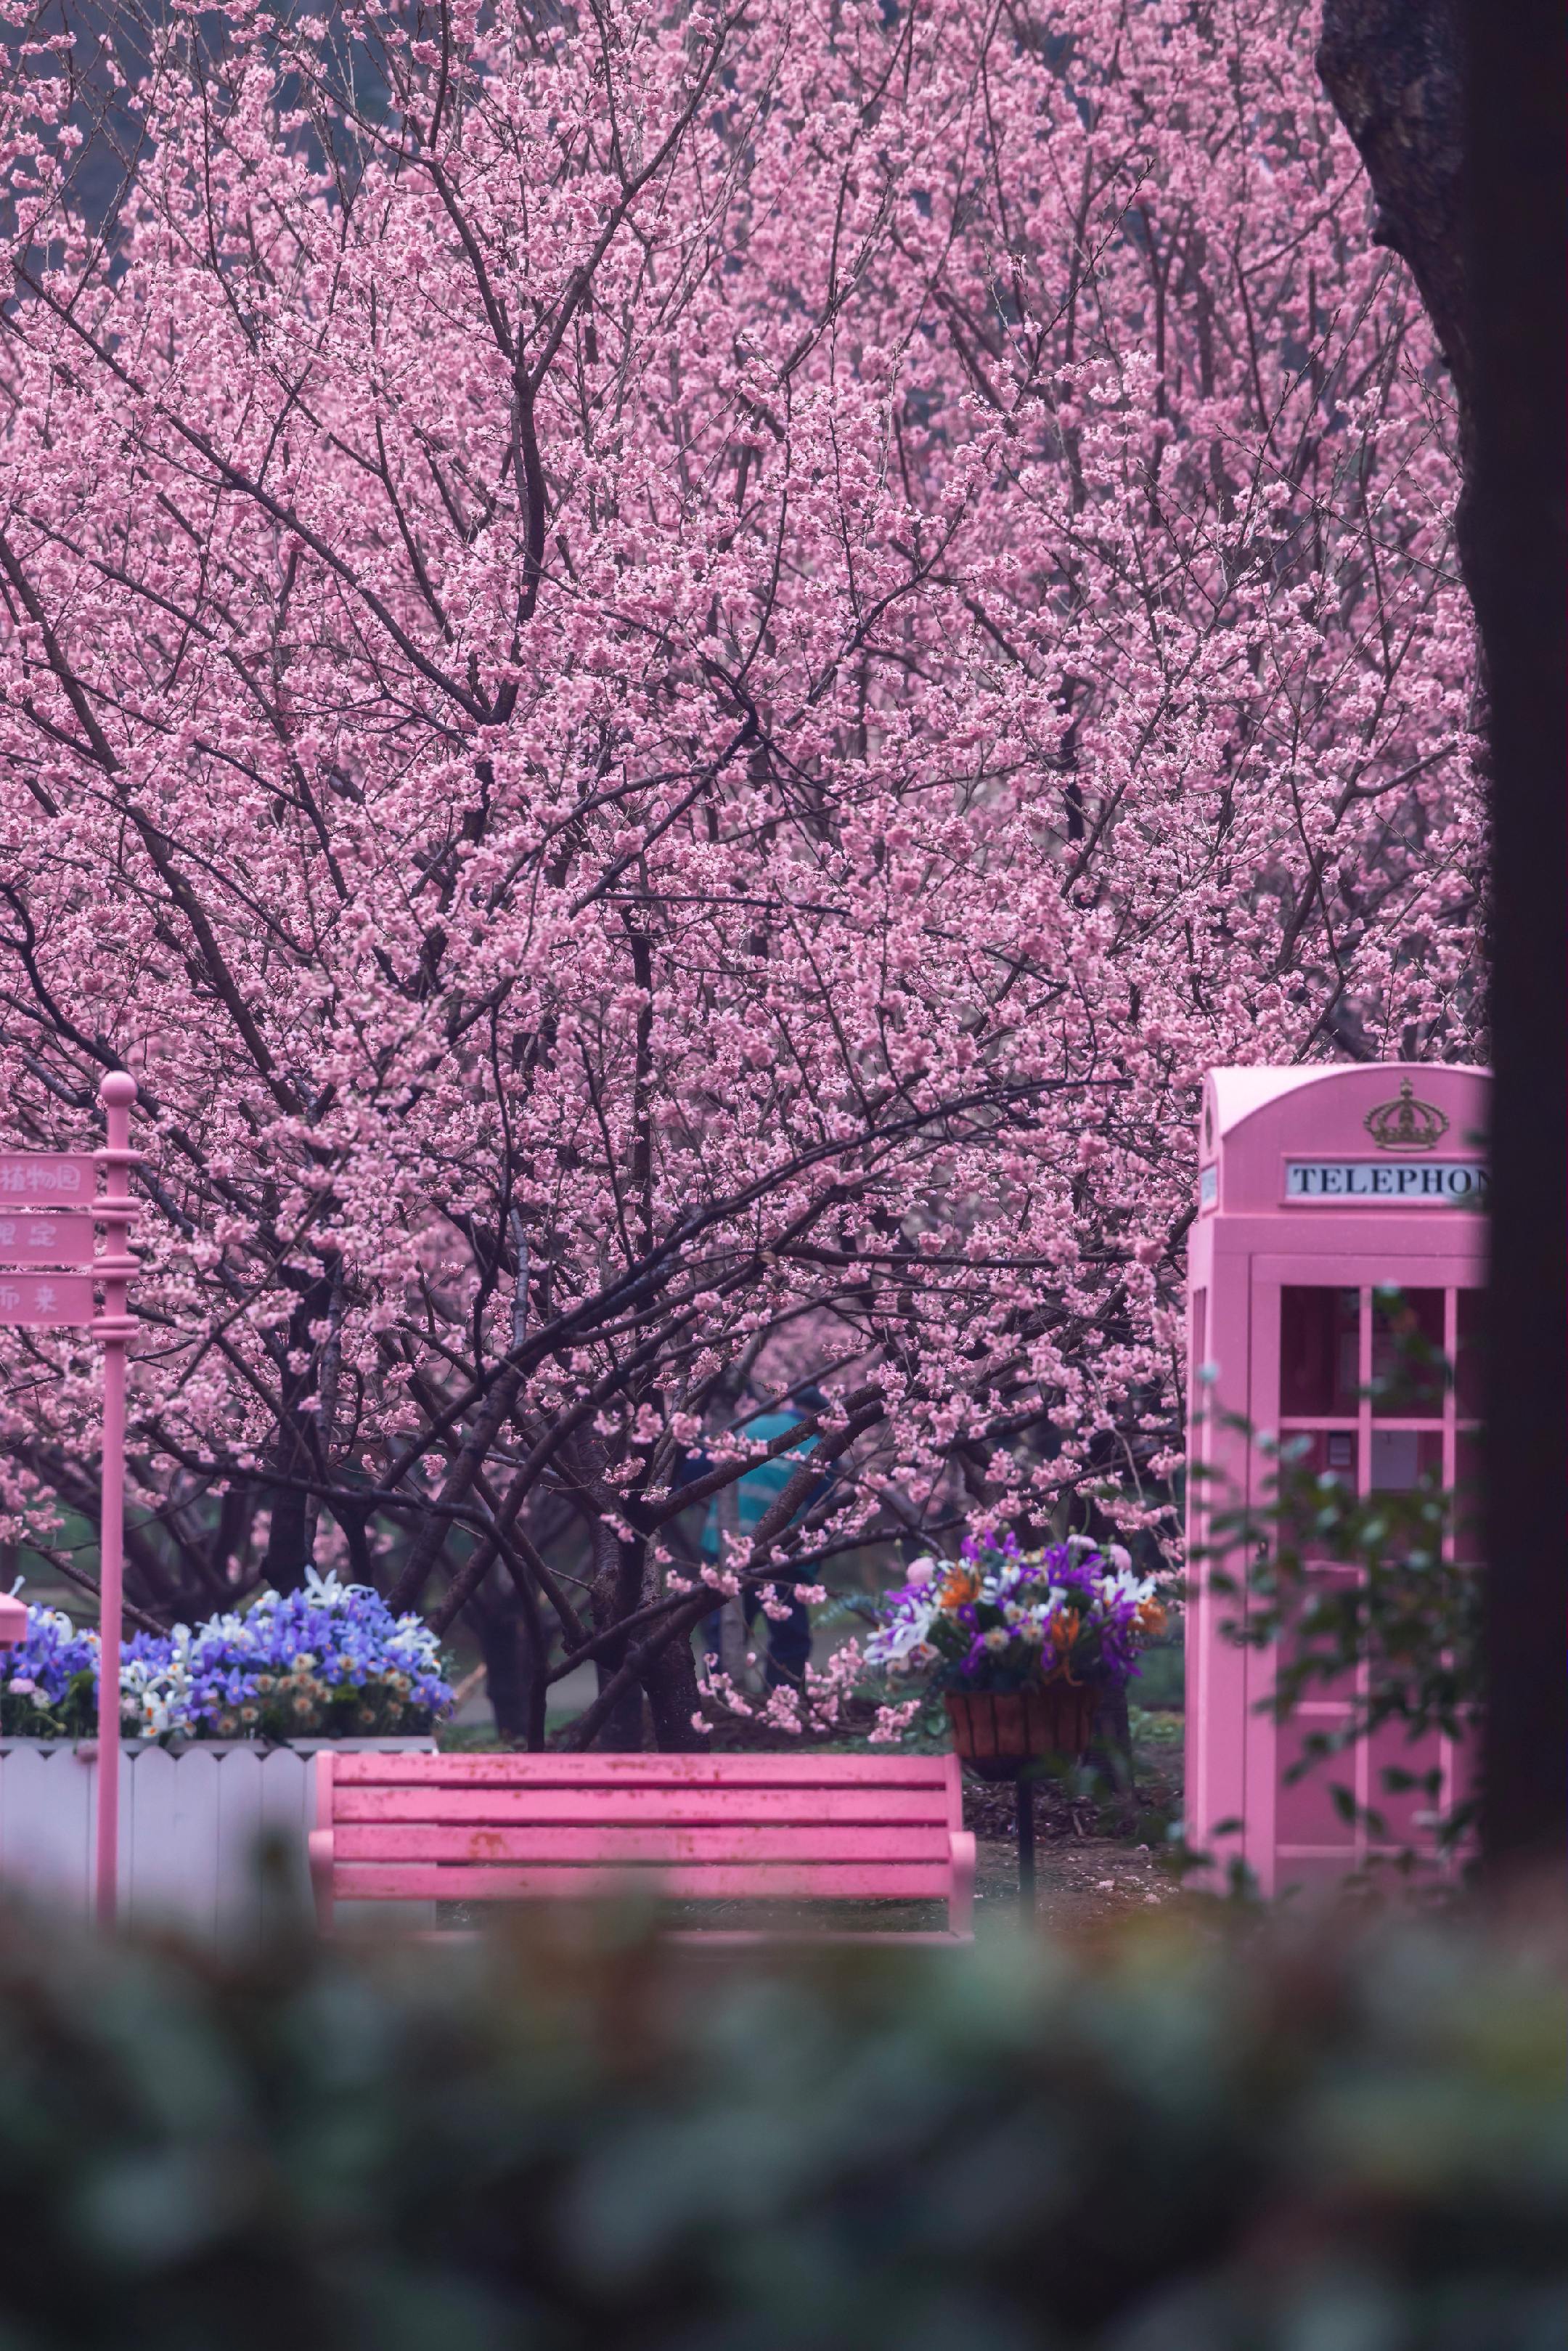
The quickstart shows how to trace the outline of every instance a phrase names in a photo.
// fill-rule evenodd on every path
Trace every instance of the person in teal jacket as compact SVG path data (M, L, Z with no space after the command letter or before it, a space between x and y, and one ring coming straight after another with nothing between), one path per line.
M791 1448L750 1469L737 1481L737 1529L743 1542L754 1535L765 1514L773 1507L815 1442L814 1436L799 1448ZM768 1618L767 1678L770 1689L785 1680L799 1686L811 1655L812 1635L809 1609L798 1600L792 1602L788 1618ZM752 1442L768 1443L796 1426L800 1417L799 1411L786 1409L763 1414L742 1423L740 1433ZM705 1559L717 1562L722 1548L716 1502L710 1506L700 1542ZM704 1622L704 1641L710 1658L717 1659L720 1649L720 1614L716 1611ZM745 1592L743 1604L748 1628L761 1612L761 1602L755 1589ZM831 1482L826 1475L809 1492L794 1517L815 1506ZM816 1390L808 1390L799 1401L810 1411L827 1401ZM780 1583L780 1597L789 1591L788 1583Z

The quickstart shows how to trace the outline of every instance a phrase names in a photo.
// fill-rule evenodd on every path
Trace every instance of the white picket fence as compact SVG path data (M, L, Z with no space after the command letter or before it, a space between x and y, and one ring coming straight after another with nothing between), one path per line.
M314 1818L313 1756L320 1740L269 1749L252 1742L197 1743L174 1753L149 1742L127 1741L122 1750L120 1793L120 1913L131 1925L172 1925L209 1948L234 1948L258 1938L268 1925L268 1906L308 1903L307 1838ZM91 1911L97 1743L0 1739L0 1884L79 1916ZM339 1751L431 1751L430 1739L365 1739L331 1741ZM260 1876L256 1857L264 1836L274 1838L286 1859L285 1877ZM399 1906L399 1923L430 1923L434 1906Z

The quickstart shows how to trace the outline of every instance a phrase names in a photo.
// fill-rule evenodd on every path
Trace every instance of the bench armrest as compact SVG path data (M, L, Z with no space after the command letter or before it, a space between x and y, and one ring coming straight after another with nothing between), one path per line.
M959 1829L951 1833L951 1886L948 1907L950 1932L955 1938L972 1940L974 1892L977 1868L977 1847L974 1834Z

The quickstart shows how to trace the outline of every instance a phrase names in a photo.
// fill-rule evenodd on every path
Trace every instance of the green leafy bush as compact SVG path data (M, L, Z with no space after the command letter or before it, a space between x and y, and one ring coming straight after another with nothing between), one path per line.
M1568 2335L1568 2136L1560 1936L1544 1930L1502 1948L1454 1923L1228 1929L1197 1907L1076 1957L1043 1944L963 1951L844 1949L744 1963L651 1943L632 1922L554 1919L454 1949L320 1949L304 1934L228 1972L156 1946L110 1948L19 1915L0 1925L0 2201L5 2231L0 2329L3 2351L955 2351L966 2346L1198 2351L1558 2351Z

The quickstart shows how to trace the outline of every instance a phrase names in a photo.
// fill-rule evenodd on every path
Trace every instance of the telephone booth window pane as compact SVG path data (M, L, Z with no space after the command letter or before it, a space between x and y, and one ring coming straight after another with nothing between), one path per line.
M1281 1292L1281 1415L1286 1418L1321 1416L1354 1418L1358 1401L1359 1292L1354 1289L1312 1286L1285 1286Z
M1326 1848L1343 1855L1343 1866L1354 1859L1356 1844L1354 1823L1346 1819L1333 1795L1336 1786L1354 1794L1355 1776L1354 1749L1312 1756L1300 1779L1289 1778L1290 1768L1311 1754L1310 1742L1315 1734L1330 1737L1347 1727L1348 1716L1322 1714L1296 1718L1281 1729L1278 1751L1280 1781L1276 1800L1276 1834L1281 1845Z
M1455 1372L1457 1414L1461 1420L1479 1419L1482 1414L1482 1314L1486 1294L1479 1290L1460 1290L1457 1295L1457 1332Z
M1294 1673L1312 1665L1300 1686L1299 1707L1314 1712L1328 1705L1350 1708L1355 1700L1360 1673L1354 1665L1343 1669L1337 1666L1345 1629L1339 1613L1346 1604L1354 1613L1361 1572L1329 1562L1312 1569L1312 1573L1298 1585L1278 1643L1281 1667ZM1316 1629L1310 1629L1310 1619L1317 1617Z
M1403 1724L1386 1724L1374 1735L1368 1745L1369 1804L1382 1819L1382 1832L1374 1832L1377 1842L1392 1848L1411 1847L1430 1854L1432 1844L1429 1815L1442 1810L1442 1750L1438 1738L1431 1735L1412 1742ZM1384 1774L1391 1770L1416 1780L1417 1784L1408 1789L1386 1786ZM1422 1784L1434 1773L1437 1784Z
M1375 1418L1442 1417L1445 1383L1444 1334L1444 1293L1441 1289L1375 1291L1373 1304L1372 1362L1372 1410Z
M1314 1562L1334 1560L1337 1551L1331 1535L1320 1531L1315 1521L1324 1503L1333 1498L1322 1494L1322 1479L1333 1478L1349 1500L1357 1494L1358 1437L1354 1430L1320 1430L1291 1433L1287 1480L1291 1503L1283 1521L1287 1539L1304 1561Z
M1373 1492L1410 1492L1427 1480L1440 1485L1442 1477L1442 1438L1440 1431L1375 1429L1371 1436L1369 1490Z

